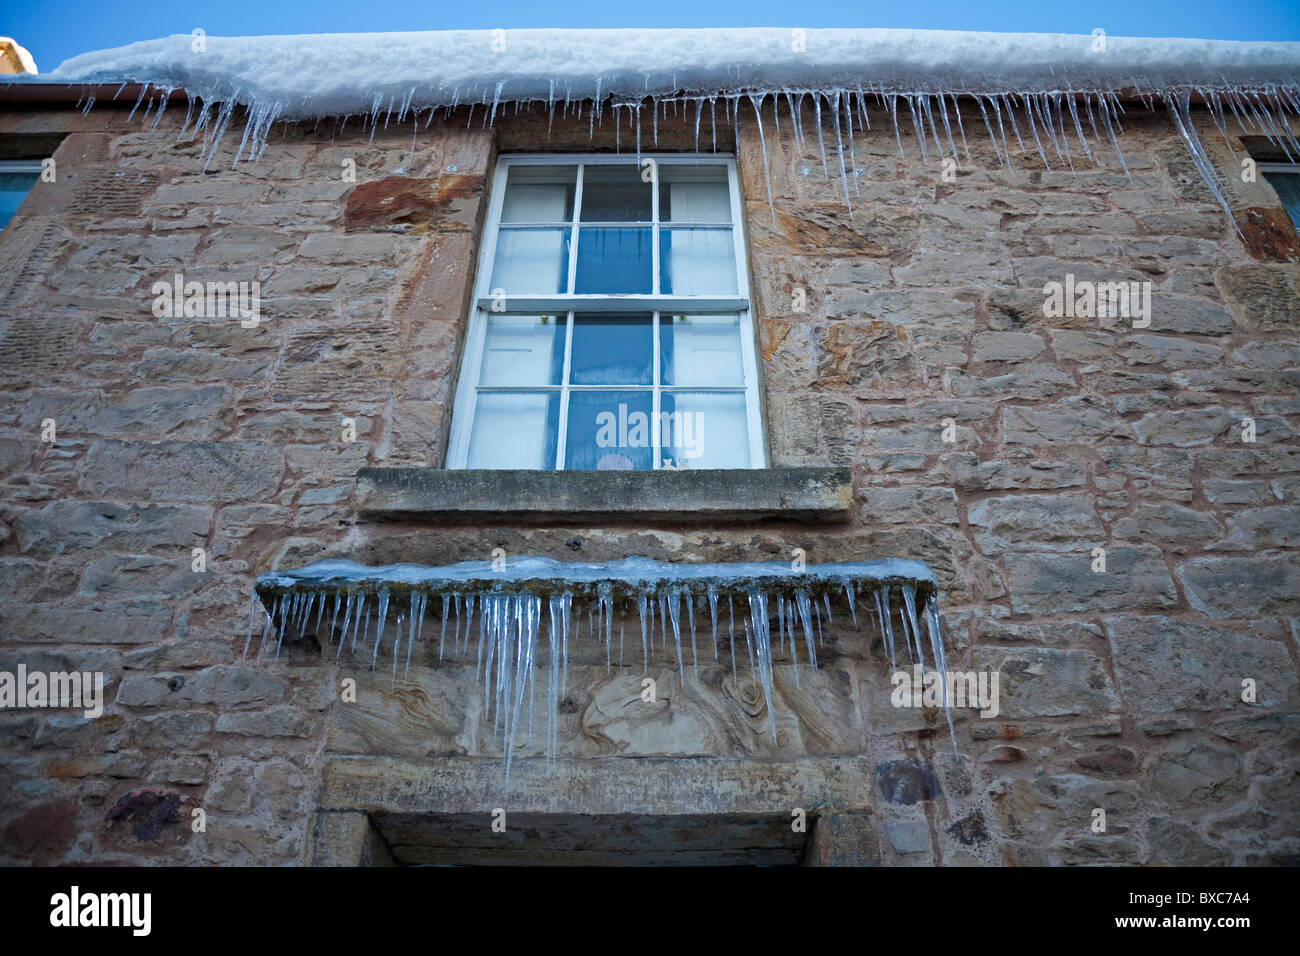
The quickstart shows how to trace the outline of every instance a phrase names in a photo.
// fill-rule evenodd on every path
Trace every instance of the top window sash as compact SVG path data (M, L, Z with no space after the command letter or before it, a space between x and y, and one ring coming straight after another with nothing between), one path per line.
M571 309L595 312L652 309L663 311L736 311L749 309L749 279L742 233L742 213L735 157L716 153L634 154L524 154L499 156L494 175L488 218L477 266L474 306L489 312L541 310L561 311ZM509 171L512 166L591 166L606 165L641 166L646 159L653 159L658 166L679 165L693 166L714 165L726 168L731 217L729 223L661 222L658 218L658 175L653 179L652 223L612 223L621 227L650 226L676 228L709 228L730 229L735 263L737 296L682 296L651 292L642 294L578 294L570 292L508 296L503 304L492 297L491 280ZM573 220L556 221L550 228L573 228L568 269L570 280L575 275L576 229L601 225L580 221L579 197L575 197ZM661 280L658 241L652 243L654 284ZM506 229L545 227L545 224L505 224Z

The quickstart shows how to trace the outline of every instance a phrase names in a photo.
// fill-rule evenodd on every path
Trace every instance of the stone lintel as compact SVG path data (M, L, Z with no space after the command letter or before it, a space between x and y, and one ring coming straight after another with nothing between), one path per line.
M872 765L865 756L845 755L767 762L748 758L629 758L553 760L549 773L546 759L517 760L512 763L508 806L512 812L599 815L777 815L788 821L794 808L834 807L837 811L867 813L872 789ZM504 761L496 758L426 758L334 755L326 759L320 802L321 809L392 813L481 814L485 820L505 799Z

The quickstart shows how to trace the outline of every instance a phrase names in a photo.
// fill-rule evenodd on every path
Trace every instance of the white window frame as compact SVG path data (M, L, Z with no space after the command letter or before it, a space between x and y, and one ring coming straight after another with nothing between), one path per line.
M0 174L35 174L39 177L43 170L43 160L37 159L35 160L0 160ZM15 212L15 216L30 194L30 188L24 196ZM0 234L8 227L8 221L0 226Z
M570 291L576 278L577 232L581 210L583 168L594 165L639 165L649 158L657 163L651 182L652 293L647 295L601 295L565 293L548 296L508 296L505 312L551 314L566 321L565 368L567 373L571 348L572 315L576 312L652 312L654 377L651 451L659 445L659 321L661 315L704 313L739 314L743 386L718 386L716 390L745 392L750 469L767 468L767 453L761 413L756 341L749 297L749 276L738 175L734 157L721 154L680 153L676 154L514 154L498 157L492 185L489 209L481 240L473 299L456 394L446 461L447 469L467 469L488 318L492 311L491 277L507 177L513 165L577 166L568 278ZM659 165L717 165L727 169L737 294L733 296L658 295L660 274ZM564 471L566 417L569 390L579 388L566 384L555 388L561 395L555 468ZM660 454L652 453L652 469L660 470ZM707 391L714 387L703 386L689 391Z

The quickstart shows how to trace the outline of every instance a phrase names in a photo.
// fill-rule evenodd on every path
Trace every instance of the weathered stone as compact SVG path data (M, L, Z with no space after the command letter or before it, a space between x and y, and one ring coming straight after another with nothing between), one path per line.
M895 488L867 487L862 490L863 505L862 518L869 522L904 523L938 523L957 524L956 496L952 489L939 487L907 487Z
M1201 557L1189 560L1177 571L1178 577L1192 607L1214 618L1246 617L1261 614L1300 615L1300 567L1291 559L1264 557Z
M1087 467L1081 462L1053 462L1036 459L1024 463L1004 460L980 462L974 455L948 455L941 464L957 486L974 491L992 491L1016 489L1033 490L1064 488L1082 485L1087 481Z
M274 446L256 442L222 443L159 442L152 444L95 439L91 445L79 488L86 494L155 501L162 500L201 502L222 501L239 502L268 498L277 490L284 471L283 454Z
M1239 756L1234 750L1199 739L1172 742L1162 750L1150 766L1148 776L1152 790L1171 806L1189 809L1202 810L1230 805L1245 793L1246 785Z
M1064 442L1099 442L1129 436L1128 429L1124 422L1106 409L1089 404L1085 400L1076 399L1059 402L1048 406L1017 406L1004 409L1002 422L1004 439L1008 444L1034 444Z
M193 594L210 581L214 576L212 571L195 572L189 555L177 557L163 557L147 555L113 555L90 562L85 571L78 596L101 598L166 598L178 600Z
M1105 744L1097 746L1091 753L1076 758L1075 764L1085 770L1107 776L1127 776L1137 768L1138 762L1136 754L1130 748L1114 745Z
M1295 706L1298 699L1297 678L1285 648L1279 643L1199 623L1162 616L1109 617L1104 620L1122 693L1133 709L1147 714L1187 710L1214 711L1253 706L1242 703L1243 678L1255 680L1259 707Z
M312 734L313 724L301 713L289 708L274 708L264 711L253 711L223 714L216 721L216 731L220 733L242 734L248 736L279 737L308 737Z
M188 677L177 695L179 700L202 704L218 704L224 707L232 707L255 703L278 703L287 697L285 682L255 667L247 666L217 666L205 669Z
M1215 273L1215 280L1235 314L1237 322L1246 330L1277 331L1300 328L1300 265L1240 265L1223 267Z
M20 553L41 557L54 557L74 550L95 549L134 551L161 549L189 550L203 544L211 524L213 512L212 508L189 505L151 505L133 506L109 502L55 501L43 509L24 512L14 523Z
M166 605L132 601L118 603L43 605L19 605L0 603L0 631L11 641L48 643L145 644L160 641L167 633L171 620L171 610Z
M213 719L211 715L200 712L170 712L165 714L140 716L131 723L131 734L134 745L138 747L164 749L175 747L187 750L197 750L213 728Z
M1000 716L1008 718L1043 717L1086 713L1119 711L1120 705L1101 659L1090 651L1031 648L980 647L975 649L973 657L976 671L1000 672L999 693Z
M895 851L906 854L928 852L932 847L928 828L924 820L907 820L905 821L891 821L886 824L886 831L890 844Z
M1159 544L1174 552L1201 551L1221 536L1222 530L1215 520L1204 512L1170 503L1165 502L1139 507L1131 514L1115 522L1113 529L1116 539Z
M985 554L995 554L1010 550L1089 551L1104 540L1105 533L1087 495L1017 495L984 499L968 507L968 521L974 529L976 542Z
M932 800L941 793L939 782L932 768L915 760L900 760L881 763L876 768L877 785L883 799L892 804L910 805Z
M126 793L105 814L99 840L107 847L121 849L134 849L172 847L182 845L192 837L191 818L192 811L199 808L198 802L195 798L159 789L147 788Z
M1219 405L1207 408L1185 411L1156 412L1145 416L1134 425L1134 430L1141 444L1172 445L1179 447L1189 447L1208 443L1224 437L1232 429L1236 427L1240 417Z
M124 436L134 439L165 438L174 439L207 439L219 437L228 430L234 407L233 390L224 386L215 385L197 388L171 387L143 388L132 390L121 401L107 404L95 415L90 424L91 433L100 436Z
M1013 608L1017 613L1043 614L1047 613L1148 608L1154 609L1174 607L1178 603L1173 581L1158 551L1147 547L1114 547L1105 549L1105 571L1092 571L1096 559L1087 550L1072 555L1008 553L1004 556Z

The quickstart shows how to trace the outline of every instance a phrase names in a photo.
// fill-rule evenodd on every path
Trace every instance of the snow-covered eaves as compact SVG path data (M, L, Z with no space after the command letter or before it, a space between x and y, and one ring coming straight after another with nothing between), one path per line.
M415 109L464 104L614 98L616 103L653 98L799 90L859 90L904 93L999 93L1143 90L1295 87L1300 71L1300 43L875 29L722 29L592 30L558 29L232 37L178 35L73 57L39 80L75 84L138 83L212 99L271 105L280 119L368 113L390 105Z
M244 128L234 161L259 157L275 122L361 115L372 132L392 121L429 126L439 112L469 107L469 123L492 124L506 107L546 110L549 115L585 117L592 132L608 116L618 130L625 113L632 141L640 152L643 108L648 105L652 142L657 140L657 119L670 103L693 107L697 149L703 125L716 144L716 123L755 122L766 161L765 109L777 134L783 107L796 141L802 138L807 107L824 157L823 119L830 121L846 203L851 207L847 170L853 168L854 132L870 126L869 101L886 111L902 154L900 115L911 124L923 161L931 134L938 154L956 157L958 140L969 156L959 99L973 100L1002 165L1030 140L1047 169L1056 161L1073 168L1071 138L1092 162L1092 145L1108 141L1124 164L1118 141L1125 97L1166 108L1196 165L1225 211L1229 208L1218 176L1201 146L1191 104L1203 103L1225 139L1229 122L1272 141L1294 162L1300 152L1289 118L1300 113L1300 44L1051 34L1005 34L950 31L726 28L687 30L506 30L243 37L173 36L71 58L46 76L0 79L0 94L18 98L39 83L78 87L87 110L100 98L136 94L132 116L142 104L156 126L169 100L180 90L189 101L181 136L204 135L204 165L210 164L242 106Z

